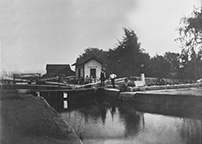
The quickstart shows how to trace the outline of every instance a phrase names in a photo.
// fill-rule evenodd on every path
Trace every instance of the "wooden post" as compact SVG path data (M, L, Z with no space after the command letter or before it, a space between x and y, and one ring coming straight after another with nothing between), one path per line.
M13 82L12 86L13 84L12 88L15 88L16 78L16 74L13 74Z

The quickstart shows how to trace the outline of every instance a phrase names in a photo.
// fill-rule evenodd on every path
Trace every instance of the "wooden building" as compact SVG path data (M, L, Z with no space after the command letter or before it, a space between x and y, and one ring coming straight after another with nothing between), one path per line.
M46 72L45 77L53 77L60 76L64 77L71 76L75 76L75 72L71 70L71 68L69 64L47 64L46 67Z

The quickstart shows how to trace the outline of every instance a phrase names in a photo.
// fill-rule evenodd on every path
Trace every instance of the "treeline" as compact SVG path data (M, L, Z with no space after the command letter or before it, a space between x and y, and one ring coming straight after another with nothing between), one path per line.
M133 30L124 28L124 35L122 40L118 42L117 46L104 52L102 49L94 48L89 48L85 49L84 53L77 58L77 61L88 58L88 57L95 56L103 60L106 64L105 69L108 74L112 71L120 77L139 76L141 72L144 72L147 77L165 78L180 79L185 79L196 80L202 77L202 16L202 9L198 10L195 9L191 17L181 19L184 24L179 30L179 37L180 38L176 39L182 43L182 49L181 53L166 52L164 55L157 55L152 57L142 48L137 36Z
M120 77L139 76L141 72L144 72L146 76L151 77L163 78L184 79L198 79L202 77L202 61L200 55L192 55L189 59L188 53L181 52L181 54L177 53L167 52L163 55L157 55L152 57L141 48L141 44L138 41L137 35L135 34L133 30L125 29L124 27L124 33L123 40L118 43L117 47L105 51L101 49L95 48L89 48L85 49L84 53L77 58L77 61L84 59L88 59L90 57L95 56L102 60L106 63L105 70L108 75L112 71Z

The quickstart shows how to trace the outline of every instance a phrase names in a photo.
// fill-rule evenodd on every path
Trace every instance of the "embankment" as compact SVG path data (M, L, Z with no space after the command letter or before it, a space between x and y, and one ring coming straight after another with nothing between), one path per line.
M119 99L123 101L132 103L142 110L145 111L159 113L164 113L167 111L168 115L172 110L172 115L175 113L179 113L177 114L178 116L180 112L182 116L183 115L192 115L200 119L202 118L202 112L201 114L202 104L202 87L189 87L191 88L174 89L154 90L147 91L127 92L121 92Z
M0 104L1 115L0 128L0 144L8 144L12 143L19 144L73 144L80 144L82 143L71 127L63 121L62 117L56 112L54 108L50 107L48 103L44 99L40 97L35 97L31 95L27 94L19 94L14 90L8 90L4 91L1 91Z

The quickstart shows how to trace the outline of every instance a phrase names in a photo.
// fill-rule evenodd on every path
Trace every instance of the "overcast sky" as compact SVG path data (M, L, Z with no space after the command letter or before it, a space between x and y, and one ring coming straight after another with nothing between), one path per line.
M46 64L73 64L78 56L83 53L85 48L92 47L103 48L101 49L107 50L116 46L118 40L122 40L123 34L123 27L133 29L138 37L142 47L152 56L158 54L163 55L166 51L175 52L180 52L179 44L173 40L178 37L177 29L179 26L180 19L185 16L189 16L193 10L193 6L198 7L201 5L201 0L0 0L0 38L1 70L12 71L18 71L25 72L29 71L42 72L44 73Z

